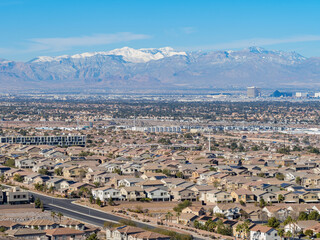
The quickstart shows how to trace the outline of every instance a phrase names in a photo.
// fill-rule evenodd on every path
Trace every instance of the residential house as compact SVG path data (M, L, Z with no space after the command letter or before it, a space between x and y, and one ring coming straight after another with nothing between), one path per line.
M69 180L63 180L60 184L59 192L60 190L60 192L64 192L65 193L69 191L71 185L72 185L76 182Z
M32 184L33 184L34 180L35 179L39 176L41 175L37 173L32 173L30 174L25 176L24 179L23 183L27 185Z
M238 218L241 214L240 210L242 209L241 205L234 203L230 203L228 204L219 204L213 207L213 213L216 214L220 214L224 215L227 219L234 219Z
M162 181L158 180L146 180L136 183L136 185L142 187L144 189L150 188L153 187L163 187L164 185L164 183Z
M33 229L23 228L19 228L17 229L7 230L6 233L9 237L13 237L18 239L22 239L39 240L48 240L48 238L46 235L45 231Z
M90 191L96 186L94 185L89 183L81 182L77 182L75 183L74 183L70 185L69 186L69 192L78 192L82 189L88 189Z
M164 188L166 187L150 187L145 189L146 195L146 197L152 199L152 201L169 201L171 198L170 193Z
M198 216L192 213L181 213L179 217L179 223L184 225L187 226L192 226L194 221L198 218Z
M257 225L253 227L252 227L250 231L250 240L279 240L281 239L276 229L267 226L261 225Z
M76 166L70 166L72 167L64 168L63 171L63 176L66 178L74 178L85 177L85 170L83 168Z
M139 177L145 180L160 180L164 178L168 178L166 177L168 176L162 173L147 173L143 174Z
M190 206L185 208L184 208L181 213L192 213L196 215L196 216L200 216L205 214L205 209L202 207L198 207Z
M280 194L281 195L284 197L284 201L282 202L287 203L298 203L300 202L299 193L294 192L282 191L278 191L280 192L276 192L277 198L278 199Z
M269 218L274 217L282 221L284 221L289 215L289 210L288 210L286 205L284 204L281 205L269 206L265 206L262 210L262 212L266 214L268 219Z
M104 187L102 188L92 189L92 194L94 198L94 199L98 199L98 198L102 201L108 201L109 199L116 200L123 200L123 198L119 190L109 187Z
M172 239L168 236L156 233L150 232L146 230L140 228L129 226L122 226L114 229L111 229L107 228L106 231L106 240L169 240Z
M143 179L137 178L125 178L123 179L118 181L118 185L116 186L121 187L129 187L136 186L137 183L145 181Z
M192 201L196 201L196 197L197 199L195 192L190 189L180 188L182 187L177 187L171 190L171 195L173 196L173 200L176 201L182 201L187 200Z
M51 229L45 230L46 234L50 239L54 239L56 240L60 239L73 240L83 240L87 239L88 236L86 236L85 231L69 228L54 228L56 229Z
M24 225L8 220L4 220L0 221L0 229L1 227L5 229L5 231L10 230L18 229L19 228L23 228L24 226Z
M59 224L53 221L46 219L34 219L36 220L32 220L24 222L23 221L23 226L24 224L26 228L36 229L43 230L50 229L59 228Z
M318 195L314 192L303 192L305 193L301 193L299 196L299 197L303 202L308 203L317 203L319 202Z
M203 202L208 204L211 203L213 204L218 203L228 203L233 202L233 199L230 193L224 191L216 190L210 190L212 191L204 192L202 193L199 200L203 201Z
M276 194L271 192L267 192L259 190L257 190L253 192L255 194L256 198L256 199L259 203L262 199L266 202L269 203L274 203L278 202L278 199Z
M19 168L20 169L32 169L36 164L35 160L31 159L16 159L15 162L15 167Z
M243 201L245 203L251 203L256 201L256 197L253 192L249 191L251 190L243 189L237 189L239 190L232 191L231 194L232 197L235 202L238 202Z
M61 178L53 178L45 182L46 185L48 189L52 188L56 190L59 190L61 187L61 183L65 180Z
M83 230L85 229L85 225L83 223L70 219L69 219L63 218L65 219L61 219L63 220L59 222L60 227L69 228L71 228L79 230Z
M300 221L289 223L283 227L285 232L289 232L289 230L292 234L296 234L302 231L303 232L307 229L309 229L315 226L319 225L319 222L314 220L308 220L304 221Z
M146 197L146 196L143 189L141 187L137 186L134 186L130 187L122 187L120 190L121 195L124 196L125 199L131 201L129 200L138 201L141 199Z

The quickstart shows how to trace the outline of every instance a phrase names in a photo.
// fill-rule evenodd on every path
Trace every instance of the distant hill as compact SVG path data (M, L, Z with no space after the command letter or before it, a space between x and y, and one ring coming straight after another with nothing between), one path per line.
M240 88L254 85L263 88L292 88L296 87L313 88L320 87L320 58L306 58L294 52L270 51L262 48L254 47L237 51L215 51L181 52L168 47L157 49L134 49L126 47L106 52L83 53L70 56L66 55L57 57L38 57L28 62L17 62L0 59L0 90L27 89L66 89L70 88L87 89L94 88L105 89L173 89L178 88L182 89L203 88Z

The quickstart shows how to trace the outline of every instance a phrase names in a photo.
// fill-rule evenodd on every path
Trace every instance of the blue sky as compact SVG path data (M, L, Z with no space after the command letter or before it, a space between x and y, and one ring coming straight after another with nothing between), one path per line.
M94 51L105 51L126 46L137 48L161 47L168 46L185 51L201 50L240 49L250 46L258 46L273 49L289 51L295 51L305 56L320 56L320 1L312 0L305 1L299 0L208 0L150 0L146 1L140 0L0 0L0 58L13 60L26 61L41 55L53 56Z

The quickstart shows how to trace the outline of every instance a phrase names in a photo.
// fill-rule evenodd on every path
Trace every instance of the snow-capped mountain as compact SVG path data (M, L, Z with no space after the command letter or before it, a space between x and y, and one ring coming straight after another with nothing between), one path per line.
M0 89L49 89L53 88L60 89L121 88L139 89L146 88L182 88L186 89L197 88L225 88L244 87L253 85L270 88L287 87L306 87L315 88L320 87L320 58L306 58L294 52L273 51L257 47L252 47L238 51L211 51L181 52L168 47L162 48L148 48L136 49L126 47L103 52L83 53L70 56L66 55L54 57L42 56L25 63L5 60L0 60Z
M58 57L41 56L30 61L32 63L45 62L60 61L64 59L76 59L93 57L98 55L107 56L121 56L125 61L135 63L143 63L148 62L152 60L158 60L166 57L170 57L176 55L188 55L184 52L180 52L174 51L174 49L169 47L159 48L160 49L151 48L139 49L135 49L127 47L122 48L113 50L105 52L90 52L79 54L69 56L69 55L58 56Z

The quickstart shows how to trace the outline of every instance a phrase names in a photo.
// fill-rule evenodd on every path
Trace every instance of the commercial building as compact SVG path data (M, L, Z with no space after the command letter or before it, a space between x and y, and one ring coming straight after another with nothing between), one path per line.
M72 136L68 135L62 136L14 136L0 137L0 143L20 144L27 145L50 145L69 146L85 146L86 142L86 136L82 135Z
M132 131L150 132L158 133L162 132L175 133L180 133L182 128L179 126L154 126L150 127L132 127Z
M308 97L308 93L306 92L296 92L296 96L297 98L301 98Z
M261 89L253 86L251 87L247 87L247 97L251 98L255 98L261 96Z

